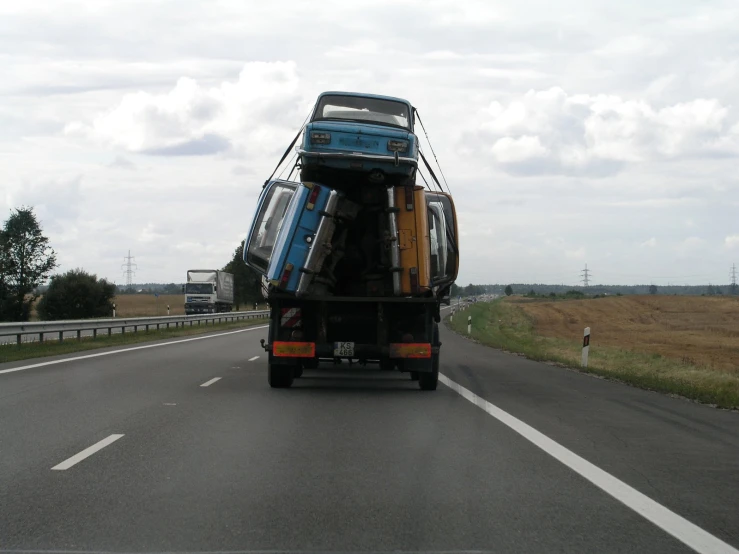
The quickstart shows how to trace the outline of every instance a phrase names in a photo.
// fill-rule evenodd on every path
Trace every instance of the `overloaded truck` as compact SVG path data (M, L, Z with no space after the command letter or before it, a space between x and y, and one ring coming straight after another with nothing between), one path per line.
M231 312L234 299L234 282L233 275L220 270L206 269L193 269L187 271L187 281L183 288L185 296L185 315L210 313Z
M315 369L322 363L378 364L381 369L407 372L424 391L437 388L441 344L438 331L441 303L447 302L459 265L456 213L451 195L416 185L419 153L414 127L416 112L409 102L397 98L353 93L330 92L320 95L297 149L301 181L270 179L264 185L244 248L244 262L263 276L263 292L271 308L268 340L262 343L268 354L268 382L273 388L287 388L307 369Z

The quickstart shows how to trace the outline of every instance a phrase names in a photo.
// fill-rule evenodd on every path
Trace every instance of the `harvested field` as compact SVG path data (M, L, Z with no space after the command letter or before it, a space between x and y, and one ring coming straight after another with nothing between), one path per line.
M184 315L184 295L180 294L168 295L160 295L158 299L152 294L126 294L115 297L116 313L116 317L134 317L163 316L167 315L167 305L170 304L170 315Z
M116 305L116 317L134 317L167 316L167 305L170 305L170 315L184 315L184 295L180 294L161 295L157 298L152 294L123 294L115 297L114 302ZM38 317L35 310L35 306L41 298L39 298L32 309L31 318L32 321L37 321ZM248 311L254 308L253 304L239 306L241 311ZM260 303L257 308L260 310L268 309L266 303Z
M472 338L490 346L522 354L532 359L559 363L568 367L614 379L652 390L675 394L721 407L739 409L739 297L628 296L578 300L544 300L512 297L488 303L473 304L464 314L473 317ZM583 330L586 326L591 328L590 355L587 369L580 366ZM455 317L450 326L459 333L466 335L466 317Z
M540 335L580 341L584 327L591 327L591 344L612 346L632 351L649 352L695 365L730 371L739 371L739 297L640 296L629 296L552 302L516 302L532 320L535 332Z

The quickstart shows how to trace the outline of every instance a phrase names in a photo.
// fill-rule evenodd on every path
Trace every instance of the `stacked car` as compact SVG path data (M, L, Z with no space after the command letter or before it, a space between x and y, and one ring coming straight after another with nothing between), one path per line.
M435 377L421 377L434 371L410 360L438 358L438 336L433 319L438 322L440 306L458 273L458 252L456 216L451 196L441 191L431 191L417 184L419 150L414 128L416 112L408 101L391 97L353 93L331 92L320 94L297 149L300 181L273 179L266 181L244 249L244 261L262 275L265 292L273 311L269 342L265 347L270 354L270 384L287 387L303 368L317 366L320 360L378 362L381 367L401 369L420 379L422 388L435 388Z

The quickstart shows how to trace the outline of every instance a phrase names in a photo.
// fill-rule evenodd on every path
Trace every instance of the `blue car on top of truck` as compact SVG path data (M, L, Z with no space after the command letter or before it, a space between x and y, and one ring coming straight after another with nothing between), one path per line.
M418 161L418 140L414 132L415 110L409 102L399 98L369 94L329 91L320 95L303 134L302 143L296 147L300 160L302 181L314 181L337 185L360 174L370 183L389 186L414 184Z

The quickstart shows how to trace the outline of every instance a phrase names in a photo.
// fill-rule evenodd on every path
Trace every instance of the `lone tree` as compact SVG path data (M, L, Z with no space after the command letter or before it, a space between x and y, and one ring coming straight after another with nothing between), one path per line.
M34 290L46 281L53 269L57 266L55 252L49 245L48 238L44 236L32 208L21 207L15 210L4 223L0 236L0 321L28 321L30 314L31 306L38 296Z
M98 280L96 275L90 274L80 269L75 269L63 274L52 277L49 287L38 304L37 308L40 318L47 320L76 319L110 316L116 291L115 285L104 279Z
M242 304L250 305L264 300L261 291L261 277L256 272L246 265L243 259L243 250L244 246L242 242L235 250L232 259L223 269L225 271L234 275L234 303L237 311Z
M508 285L504 290L506 296L510 296L513 292L511 285Z
M658 289L656 285L652 284L649 288L649 294L651 295L655 295L658 293Z

